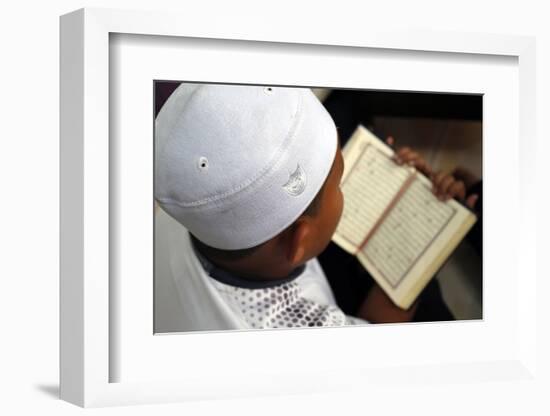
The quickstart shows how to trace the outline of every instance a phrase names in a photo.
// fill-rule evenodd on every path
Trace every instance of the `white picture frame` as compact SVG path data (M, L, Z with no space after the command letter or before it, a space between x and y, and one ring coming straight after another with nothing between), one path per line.
M399 378L400 383L467 382L498 381L537 382L535 289L537 276L534 259L535 219L535 203L532 198L535 154L533 143L535 139L535 40L530 37L463 33L401 32L367 29L331 33L315 26L306 32L291 29L279 30L243 19L240 32L236 33L232 25L221 19L209 25L191 15L100 9L82 9L61 17L61 126L61 172L60 355L60 395L62 399L86 407L182 401L196 399L332 391L367 385L371 388ZM143 38L154 37L155 42L177 42L177 38L224 40L225 44L254 44L259 51L265 41L283 50L297 44L306 49L330 45L331 53L361 51L409 51L412 56L417 53L431 53L429 61L465 55L473 65L484 56L503 56L517 60L519 96L516 114L512 114L512 134L520 150L518 154L505 153L519 179L513 191L519 200L508 207L514 219L516 237L510 250L513 267L507 266L511 287L517 283L519 291L505 296L514 296L511 328L500 328L502 322L487 309L483 325L495 323L500 335L512 330L508 339L514 347L504 348L491 359L472 350L469 360L449 361L443 355L434 361L421 359L389 365L385 362L377 366L372 361L355 368L348 363L318 363L295 369L279 366L280 371L246 368L237 379L216 367L196 368L184 376L164 377L167 373L148 374L148 381L122 377L111 369L126 358L112 342L128 325L127 321L112 321L118 307L113 303L120 287L108 279L118 261L108 255L113 222L110 213L110 172L113 168L109 147L110 129L110 40L114 34L138 35ZM275 331L231 333L223 339L234 346L256 344L266 346L283 339L297 343L307 343L317 339L326 340L338 331L338 338L352 344L361 328L337 328L318 330ZM398 341L400 337L430 336L431 326L390 326L372 328L385 342ZM487 187L499 189L499 182L487 171ZM155 344L168 344L170 339L149 334ZM473 324L466 329L483 335L484 326ZM408 87L389 83L378 88L396 89ZM449 336L460 330L460 323L447 331ZM141 373L134 360L129 362L135 374ZM140 356L143 363L155 358ZM297 85L304 85L304 78L295 80ZM516 277L520 269L523 273L521 281ZM247 380L247 374L259 377ZM202 334L212 337L220 334Z

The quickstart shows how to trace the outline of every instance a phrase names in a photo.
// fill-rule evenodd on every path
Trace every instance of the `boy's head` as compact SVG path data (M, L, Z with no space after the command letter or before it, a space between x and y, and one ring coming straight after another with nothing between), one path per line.
M296 267L320 253L329 242L342 212L343 200L339 187L343 169L343 161L333 120L309 89L243 86L181 84L165 103L156 120L155 169L155 198L164 210L189 230L202 251L220 263L267 259L287 263L281 269Z

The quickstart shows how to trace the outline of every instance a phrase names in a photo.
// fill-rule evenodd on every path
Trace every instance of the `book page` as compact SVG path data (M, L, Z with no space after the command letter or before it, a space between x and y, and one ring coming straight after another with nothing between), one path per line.
M382 214L411 173L410 169L399 165L390 159L393 152L378 139L361 126L362 130L358 129L352 138L360 141L353 144L353 154L345 153L346 172L341 186L344 197L344 206L342 216L335 234L334 241L350 251L358 249Z
M411 269L426 251L436 240L458 211L450 204L441 202L432 193L430 185L423 182L419 178L415 178L399 200L387 215L384 220L373 234L361 251L391 287L396 288L403 280Z

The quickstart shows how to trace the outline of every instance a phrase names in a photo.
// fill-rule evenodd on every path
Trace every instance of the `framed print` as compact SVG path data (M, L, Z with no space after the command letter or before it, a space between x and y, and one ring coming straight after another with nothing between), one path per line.
M534 139L534 39L527 37L455 33L361 31L333 34L317 29L306 34L251 25L245 35L234 33L229 25L204 25L199 19L175 14L92 9L82 9L61 17L61 371L61 398L84 407L343 390L363 386L380 390L397 379L402 383L437 383L536 380L536 305L534 301L536 274L533 258L534 220L529 177L533 174L535 154L530 145ZM155 330L154 193L154 129L156 88L159 82L250 86L459 95L482 97L484 206L483 315L480 319L438 323L370 325L314 328L184 332ZM507 239L502 239L502 224L506 224Z
M154 333L312 327L379 323L451 321L482 318L482 218L468 224L465 239L454 248L447 245L460 240L456 226L466 219L475 220L471 208L481 217L482 169L482 95L399 92L350 89L328 89L162 81L153 82L155 108ZM272 175L284 175L278 179L249 182L256 174L252 169L270 158L255 144L287 136L273 131L284 125L279 112L272 122L269 113L293 108L293 100L299 97L314 105L304 109L299 120L316 120L317 133L301 134L299 126L295 138L307 144L308 151L289 151L285 168L273 168ZM309 248L305 268L288 261L288 241L308 229L315 244L301 243ZM223 197L193 205L187 202L199 190L208 196L208 189L221 187L232 176L237 183L230 187L240 189ZM427 187L429 176L457 194L457 199L440 200ZM407 157L422 153L426 159L418 158L413 171L388 159L390 152ZM197 117L184 118L187 128L170 129L170 118L197 111ZM269 194L259 198L263 183L281 183L270 192L281 193L267 204ZM252 237L257 241L258 235L272 235L262 243L243 248L244 242L235 240ZM378 137L389 137L390 133L400 138L395 150ZM315 184L317 168L325 166L325 185ZM256 128L246 115L252 112L265 114ZM289 218L282 226L272 220L274 211ZM387 310L373 307L378 297L389 301ZM203 159L191 160L181 155L196 155L195 146L199 146ZM444 169L465 180L451 182L443 173ZM330 174L340 175L340 196ZM216 222L201 218L216 211ZM237 138L248 144L240 151L228 150L242 145ZM339 140L335 156L327 150ZM316 195L302 196L308 185ZM297 184L293 192L287 192L286 183ZM366 150L354 161L354 149ZM434 262L445 263L445 251L451 254L443 268ZM272 105L290 99L289 106ZM238 230L246 226L251 231L246 235ZM439 270L435 275L427 271L426 266ZM194 252L204 267L194 261ZM232 167L217 171L216 166ZM247 186L239 188L242 178ZM339 171L340 160L345 167Z

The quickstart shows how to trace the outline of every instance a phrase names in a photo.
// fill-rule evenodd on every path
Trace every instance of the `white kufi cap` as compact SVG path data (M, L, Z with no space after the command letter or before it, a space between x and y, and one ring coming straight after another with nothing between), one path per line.
M157 116L155 126L155 197L162 208L205 244L219 249L234 250L252 247L271 239L289 226L304 212L321 188L329 173L336 153L337 135L333 120L310 89L273 87L225 85L181 84L168 99Z

